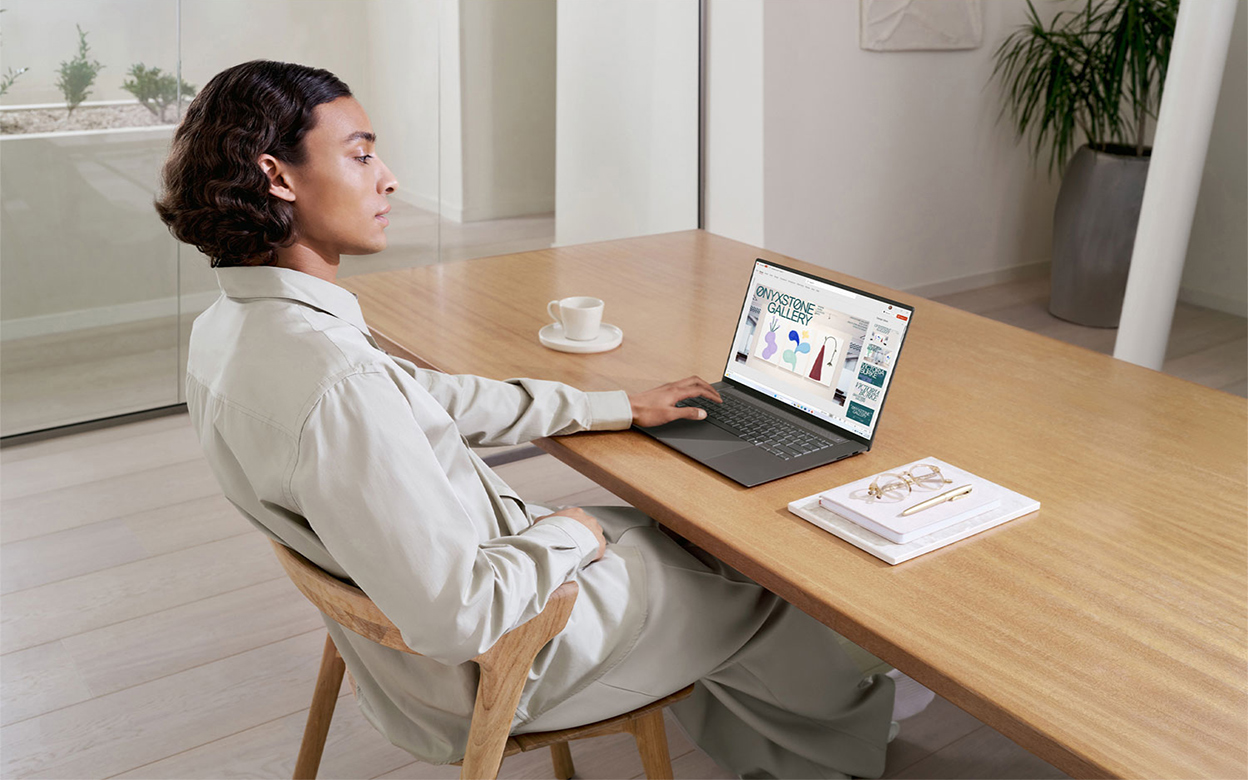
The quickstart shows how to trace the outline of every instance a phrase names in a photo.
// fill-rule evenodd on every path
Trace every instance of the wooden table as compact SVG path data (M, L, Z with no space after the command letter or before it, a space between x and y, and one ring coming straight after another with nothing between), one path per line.
M543 448L1067 773L1077 776L1242 778L1248 776L1248 652L1248 401L980 317L698 230L352 277L341 283L359 296L367 320L387 350L449 373L558 379L583 389L638 391L695 373L713 382L721 378L753 260L759 256L912 304L916 310L871 452L749 490L635 432L590 433L538 442ZM1041 512L893 567L788 513L788 501L926 456L941 458L1041 501ZM592 356L555 353L537 343L548 300L571 295L595 295L606 300L606 320L623 328L625 340L617 350Z

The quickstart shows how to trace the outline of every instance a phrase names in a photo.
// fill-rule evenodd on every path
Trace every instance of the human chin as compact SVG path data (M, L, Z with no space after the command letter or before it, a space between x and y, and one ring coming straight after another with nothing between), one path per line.
M364 240L355 242L355 244L349 251L345 251L341 254L356 255L366 255L378 253L386 249L388 245L388 239L384 232L378 232L377 235L371 236Z

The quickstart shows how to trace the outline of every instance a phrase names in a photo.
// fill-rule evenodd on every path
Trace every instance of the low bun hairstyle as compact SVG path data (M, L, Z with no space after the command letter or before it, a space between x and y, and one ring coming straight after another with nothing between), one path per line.
M264 153L295 166L302 164L306 155L301 140L315 126L315 106L352 94L348 86L330 72L297 64L257 60L230 67L213 77L191 102L173 138L169 156L162 169L162 192L153 205L176 239L195 246L211 258L212 267L275 265L278 248L291 245L295 239L293 204L269 195L270 181L256 161Z

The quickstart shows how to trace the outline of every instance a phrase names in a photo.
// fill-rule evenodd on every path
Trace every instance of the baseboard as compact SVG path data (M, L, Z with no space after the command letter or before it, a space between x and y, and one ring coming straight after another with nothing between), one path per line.
M1178 297L1180 301L1196 306L1215 310L1241 317L1248 318L1248 301L1229 297L1190 288L1181 288Z
M553 214L555 210L554 196L547 198L516 198L504 201L499 201L488 205L467 207L463 210L460 222L475 222L515 218L536 215Z
M1037 278L1048 275L1051 264L1048 260L993 270L907 288L903 291L926 298L934 298L1003 283Z
M1051 268L1051 262L1043 261L959 277L953 279L906 288L905 292L929 299L1008 282L1038 278L1048 274ZM1223 312L1236 316L1248 318L1248 301L1184 287L1179 290L1178 300L1184 303Z
M391 197L407 204L431 213L439 215L441 218L456 222L463 222L463 209L454 207L435 198L418 193L405 193L401 195L396 191Z
M218 290L144 301L0 321L0 342L108 326L175 316L180 311L201 311L213 303L221 294Z
M0 448L4 448L80 433L167 416L187 413L187 403L180 403L172 405L116 415L98 419L62 425L20 433L11 434L0 438Z

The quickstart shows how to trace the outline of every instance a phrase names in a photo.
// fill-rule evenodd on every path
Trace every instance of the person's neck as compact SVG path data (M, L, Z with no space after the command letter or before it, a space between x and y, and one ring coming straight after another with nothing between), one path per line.
M340 261L340 255L321 251L301 243L297 242L289 247L279 248L276 266L296 270L335 283Z

